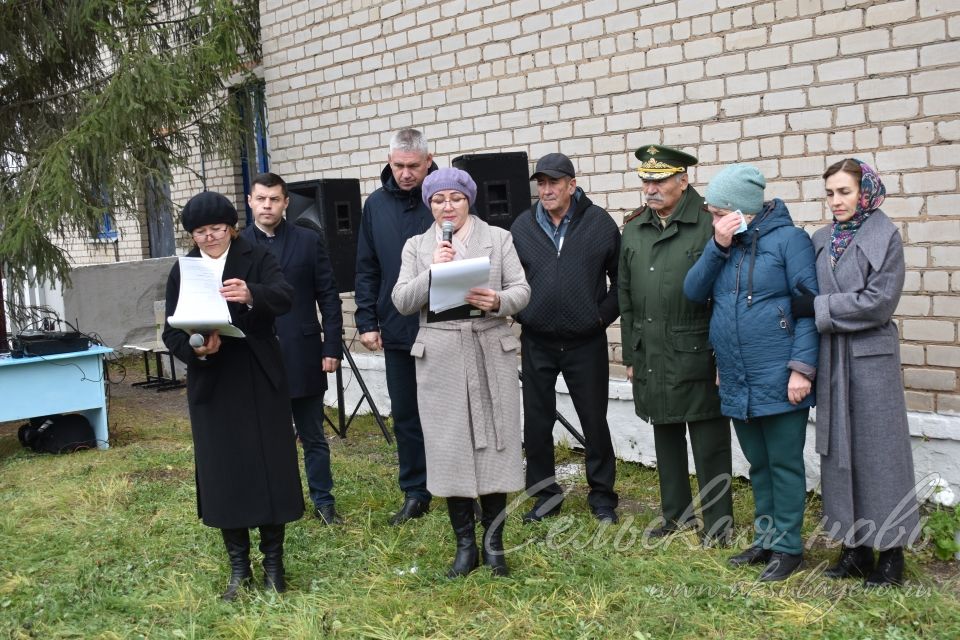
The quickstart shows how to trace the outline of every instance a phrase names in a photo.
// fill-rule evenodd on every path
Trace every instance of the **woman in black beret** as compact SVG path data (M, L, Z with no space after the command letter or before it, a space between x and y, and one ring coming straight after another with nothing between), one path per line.
M265 587L282 593L285 587L282 561L285 523L301 518L304 508L287 387L278 341L274 334L274 319L291 309L292 291L273 255L237 236L238 212L225 196L211 191L195 195L185 206L180 220L197 244L187 256L201 259L223 282L220 292L228 304L232 323L244 333L246 338L222 337L215 331L206 336L201 346L192 346L189 333L166 324L162 339L169 350L187 365L187 393L195 456L198 515L205 525L220 528L230 560L231 574L223 599L234 600L240 587L252 580L249 528L259 527ZM168 317L176 312L181 278L179 263L172 267L166 287L166 308Z

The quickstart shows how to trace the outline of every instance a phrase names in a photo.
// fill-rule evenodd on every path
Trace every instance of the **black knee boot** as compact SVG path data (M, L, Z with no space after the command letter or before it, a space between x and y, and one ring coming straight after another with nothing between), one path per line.
M509 572L505 559L503 544L503 531L506 515L506 493L497 493L480 496L482 515L481 523L484 530L484 535L482 541L482 552L483 564L491 568L493 575L498 576L507 576Z
M281 593L285 591L284 569L283 560L284 525L265 525L259 527L261 538L259 548L263 554L264 588Z
M844 546L836 563L824 571L824 576L832 578L867 577L873 569L874 562L873 549L868 546L849 547Z
M474 500L470 498L454 497L447 497L448 512L452 528L456 538L456 554L452 565L447 574L448 579L467 575L478 566L478 552L475 535L475 525Z
M241 586L249 583L252 577L252 573L249 560L250 543L249 530L245 528L238 529L221 529L228 555L231 568L231 573L227 587L221 598L226 601L231 601L235 599Z
M905 564L902 547L896 547L886 550L880 552L876 566L864 583L865 587L870 588L888 586L902 586Z

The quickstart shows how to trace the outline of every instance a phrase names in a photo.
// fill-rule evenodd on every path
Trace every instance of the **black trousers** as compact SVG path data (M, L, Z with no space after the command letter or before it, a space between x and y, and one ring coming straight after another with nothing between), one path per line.
M596 337L570 345L560 340L548 343L539 337L535 340L523 334L521 359L523 376L524 446L526 457L526 486L529 494L543 500L563 492L555 480L555 464L553 430L556 420L556 382L559 374L563 374L586 441L585 456L586 475L590 489L588 501L592 509L605 506L617 507L618 497L614 490L616 464L607 420L609 365L605 332Z
M425 502L430 502L431 495L427 489L427 472L422 430L417 402L416 359L404 350L385 349L385 369L388 392L390 397L394 434L396 438L399 464L399 486L406 496Z

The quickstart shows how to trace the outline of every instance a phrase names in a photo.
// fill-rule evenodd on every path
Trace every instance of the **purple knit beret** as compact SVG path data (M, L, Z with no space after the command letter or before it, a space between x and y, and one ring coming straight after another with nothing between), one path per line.
M477 185L467 172L455 168L442 168L427 175L421 187L423 202L429 207L432 196L442 190L455 190L464 194L468 199L469 204L475 204Z

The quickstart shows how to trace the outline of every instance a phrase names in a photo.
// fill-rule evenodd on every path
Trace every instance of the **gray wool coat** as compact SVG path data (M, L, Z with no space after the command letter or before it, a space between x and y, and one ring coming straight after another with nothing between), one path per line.
M417 392L427 465L427 488L433 495L443 497L467 497L516 491L524 487L521 451L521 399L517 369L520 344L505 318L522 310L529 301L530 291L509 232L486 224L477 217L472 217L474 228L468 240L466 259L489 256L491 269L489 287L500 293L500 310L478 319L426 323L430 267L437 242L434 224L423 234L409 239L403 249L401 272L391 295L395 306L404 316L420 312L420 329L410 353L416 358Z
M898 331L891 319L901 295L904 278L904 259L901 237L895 225L878 209L865 221L835 267L830 266L831 224L814 233L819 294L815 299L816 325L821 335L817 383L816 448L820 454L824 519L822 526L829 536L850 546L867 545L881 550L913 543L919 531L913 462L902 380Z

